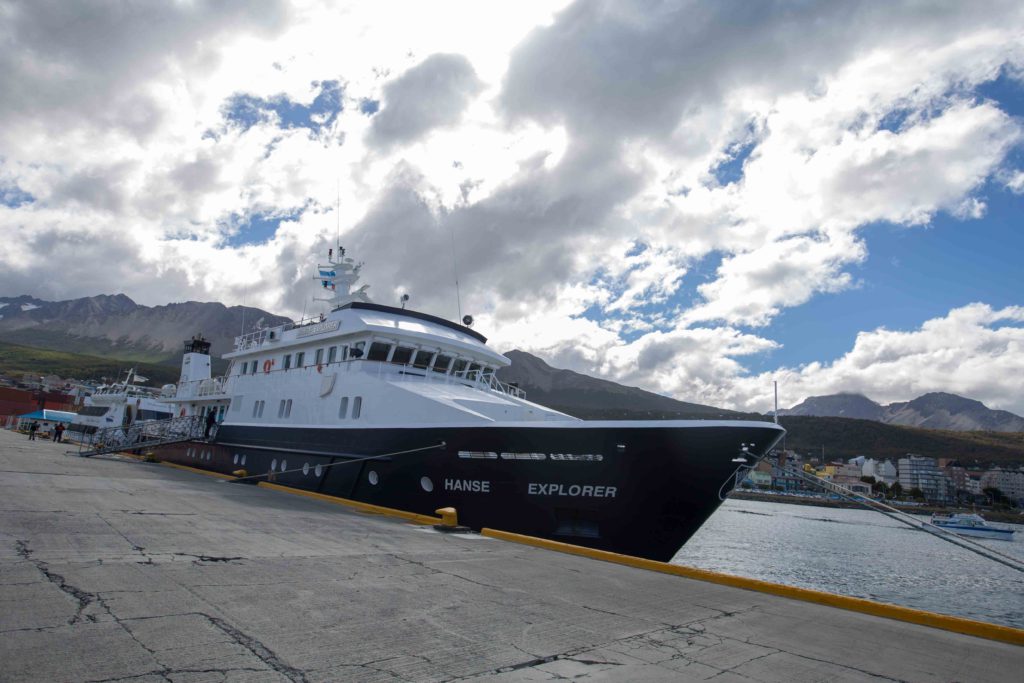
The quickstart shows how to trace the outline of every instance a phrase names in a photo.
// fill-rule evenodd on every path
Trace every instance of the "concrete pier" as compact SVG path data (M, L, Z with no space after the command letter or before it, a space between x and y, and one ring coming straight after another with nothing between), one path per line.
M212 477L131 460L66 458L62 446L0 430L0 681L542 681L568 679L595 681L1006 681L1018 676L1024 662L1023 647L838 609L477 536L447 535L413 524L275 490L222 482Z

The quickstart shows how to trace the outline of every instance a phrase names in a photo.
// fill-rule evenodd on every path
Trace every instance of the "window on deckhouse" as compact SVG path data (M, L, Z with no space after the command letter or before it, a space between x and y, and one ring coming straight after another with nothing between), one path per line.
M418 369L424 369L428 368L434 355L434 351L418 350L413 361L413 366Z
M451 374L458 377L462 377L466 368L468 364L468 361L464 359L456 359L453 364Z
M305 352L298 352L296 355L296 368L300 368L304 367L304 360Z
M452 357L444 354L438 354L432 367L433 371L441 373L447 373L450 365L452 364Z
M391 362L396 364L405 365L409 364L415 351L413 348L399 346L395 350L392 356Z
M367 360L374 361L386 361L391 347L391 345L383 342L373 342L370 347L369 352L367 356Z
M325 349L321 348L316 350L314 364L318 366L323 364L323 360L324 350Z
M331 346L328 351L328 356L327 363L329 364L334 363L337 359L337 348L339 348L335 346Z
M286 354L283 359L283 369L286 370L290 369L292 357L291 354Z

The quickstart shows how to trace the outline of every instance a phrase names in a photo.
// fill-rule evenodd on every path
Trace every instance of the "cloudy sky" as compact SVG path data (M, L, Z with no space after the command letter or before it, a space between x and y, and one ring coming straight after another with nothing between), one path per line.
M1018 2L672 2L362 3L253 1L91 2L0 0L0 294L58 299L120 291L149 306L187 299L245 303L292 316L313 310L311 268L337 237L360 261L374 301L393 305L407 291L417 309L456 319L456 271L462 306L499 350L522 348L552 363L688 400L747 410L769 410L773 378L787 407L809 395L856 390L884 403L944 389L1024 414L1024 5Z

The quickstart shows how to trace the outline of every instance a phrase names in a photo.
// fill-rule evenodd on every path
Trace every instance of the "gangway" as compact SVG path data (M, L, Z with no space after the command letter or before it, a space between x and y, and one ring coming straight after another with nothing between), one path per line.
M79 445L78 457L86 457L127 450L131 450L181 442L207 439L204 415L192 415L159 420L137 422L127 427L119 426L102 428L91 434L85 435ZM209 435L215 434L215 424Z
M978 542L957 535L951 531L922 520L918 517L888 505L835 483L801 470L789 467L781 467L782 471L831 493L845 500L862 505L910 527L929 533L943 540L1021 572L1024 572L1024 562L1018 558L998 551Z

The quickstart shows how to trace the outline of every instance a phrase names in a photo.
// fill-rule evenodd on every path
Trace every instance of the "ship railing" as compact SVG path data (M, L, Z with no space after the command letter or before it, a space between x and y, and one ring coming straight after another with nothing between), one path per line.
M213 425L208 435L206 427L206 418L201 415L192 415L158 420L136 422L126 426L115 426L98 429L90 434L83 434L79 443L78 456L87 457L108 453L147 448L167 444L207 438L213 435Z
M174 398L181 399L195 398L226 397L230 391L233 383L233 376L211 378L178 383Z
M350 362L363 363L364 371L374 374L379 378L387 377L391 381L423 382L430 384L460 385L472 388L486 389L525 400L525 392L513 384L503 383L495 377L494 373L477 371L471 376L466 372L454 374L436 372L430 369L409 364L397 364L384 361L369 361L358 359Z

